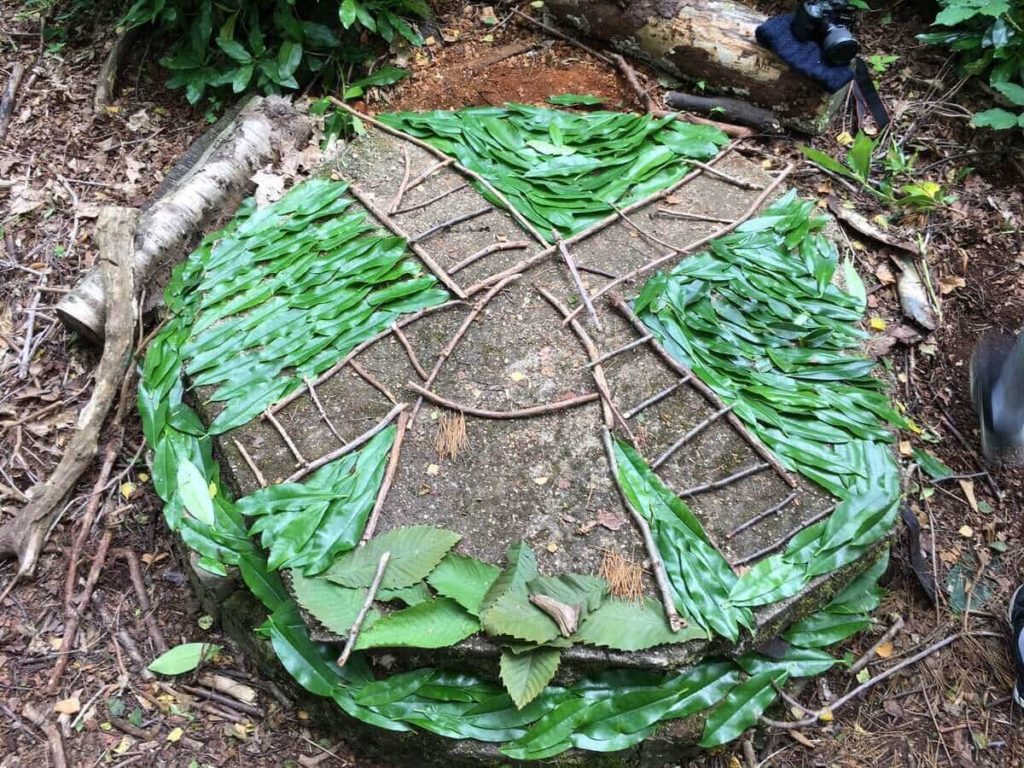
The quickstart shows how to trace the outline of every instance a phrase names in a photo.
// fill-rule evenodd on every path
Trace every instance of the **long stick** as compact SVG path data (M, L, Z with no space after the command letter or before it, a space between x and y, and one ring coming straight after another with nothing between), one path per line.
M391 329L399 343L402 346L408 357L412 366L421 379L426 380L428 374L422 366L411 344L396 322Z
M465 299L467 295L446 272L423 248L413 241L407 233L382 209L371 200L354 184L350 184L348 191L388 229L396 235L406 240L408 246L436 277L453 293L460 298Z
M406 188L406 192L410 191L424 182L433 175L439 171L455 162L454 158L445 156L445 159L436 163L425 170L408 184Z
M401 203L410 179L411 167L411 159L407 146L403 146L404 162L404 168L403 177L396 193L388 207L387 212L390 214L394 214Z
M682 491L678 495L682 497L696 495L710 491L720 489L740 480L770 468L770 465L766 462L760 462L744 468L723 478L705 483Z
M469 182L463 182L455 187L446 191L440 193L434 197L420 203L405 207L396 211L392 211L392 215L400 215L412 212L429 206L469 186ZM453 271L449 270L450 274Z
M264 414L266 418L272 425L282 438L289 450L293 455L296 460L298 466L304 466L308 464L307 460L303 456L284 427L269 409Z
M146 589L138 556L132 549L125 549L121 551L129 569L129 573L138 602L143 621L157 654L163 654L169 649L153 614Z
M286 479L285 482L290 483L297 482L312 472L328 463L344 456L360 447L389 425L392 420L407 407L407 403L399 403L380 421L372 428L347 444L331 452L301 468Z
M869 664L876 650L885 643L892 640L899 631L904 627L904 619L900 615L890 628L855 662L850 667L847 671L850 675L855 675Z
M454 274L471 265L480 259L496 252L528 248L532 244L528 241L514 241L512 242L502 242L491 244L472 254L449 269L450 274Z
M740 566L767 555L784 546L797 534L829 516L836 508L838 504L833 505L821 511L792 531L765 547L730 564L734 567Z
M264 476L242 443L236 439L232 439L243 460L255 477L260 488L267 488L267 482Z
M382 383L354 359L348 363L355 373L374 388L381 392L392 404L397 404L398 400L388 387Z
M667 448L651 465L652 470L656 469L666 461L682 447L721 417L725 415L733 409L734 403L716 411L695 426Z
M584 285L574 260L569 252L568 248L562 239L558 237L557 242L558 248L567 267L571 275L572 279L585 307L598 331L603 330L595 309L590 299L588 291Z
M591 367L595 365L601 364L612 358L643 345L652 339L653 335L649 333L629 343L602 355L592 362L588 363L587 367Z
M374 576L363 603L350 630L344 647L337 661L339 667L344 666L347 662L353 651L363 624L379 589L390 557L390 552L384 551L381 556Z
M391 450L388 463L384 477L376 498L374 506L360 539L360 546L366 543L373 535L382 509L391 486L397 469L401 448L408 422L408 416L403 411L398 418L396 435Z
M406 385L428 400L451 410L482 418L502 420L525 418L546 414L579 406L599 399L600 393L588 393L559 401L510 411L494 411L460 403L446 398L428 389L410 381Z
M765 519L779 512L796 498L797 494L793 491L781 501L752 518L737 526L727 533L725 537L727 540L733 538L741 532L755 525Z
M867 681L825 707L802 720L786 722L776 721L761 717L761 722L776 728L788 729L798 729L817 723L822 716L833 713L871 688L906 668L920 661L963 637L960 632L935 643L911 657L904 660Z
M767 185L751 206L735 221L722 227L714 232L687 245L676 249L643 265L620 277L607 283L590 296L592 301L596 299L625 282L633 280L637 277L654 269L677 256L692 252L715 240L728 234L737 228L741 224L753 217L761 206L793 171L797 164L790 164ZM583 308L579 308L573 312L574 318ZM628 209L624 209L625 213L629 213Z
M490 301L508 284L521 276L515 273L492 287L484 296L476 301L458 329L440 354L424 383L427 389L431 386L444 364L468 329ZM423 399L422 394L415 404L410 417L411 425L419 411Z
M540 243L547 244L546 240L526 218L510 203L506 197L484 178L474 171L455 161L451 161L451 165L462 174L471 178L482 186L508 211L510 215ZM368 122L383 131L397 137L410 142L429 152L440 159L449 160L448 156L430 144L400 130L387 125L366 114L357 111L344 102L330 95L329 100L337 107L351 114L358 119Z
M431 227L423 232L412 237L409 242L417 244L439 232L452 227L458 224L471 220L487 213L493 210L493 206L489 204L471 212L459 215Z
M343 444L346 442L331 420L318 396L313 382L308 377L304 377L303 379L310 397L324 422L335 437Z
M696 168L674 184L663 190L652 194L620 209L615 211L587 228L563 240L567 247L576 244L602 231L609 226L619 221L622 215L631 213L655 202L665 199L702 174L704 169ZM467 293L472 295L486 288L493 283L515 273L521 273L538 263L543 261L559 250L556 244L549 246L501 272L491 276L468 288ZM734 141L708 162L708 166L717 163L735 149L739 142Z
M659 402L675 392L678 389L686 384L691 376L684 376L672 385L646 399L624 413L625 418L632 418L645 409Z
M673 357L657 339L652 339L649 343L653 349L666 364L682 376L716 408L721 409L725 404L712 389L692 373L688 368ZM725 415L730 424L757 453L774 468L777 474L792 488L797 488L797 483L771 452L743 423L732 411ZM609 297L612 303L634 327L640 334L648 331L628 304L619 294L616 293Z
M622 492L617 464L612 444L610 431L606 428L602 428L602 440L615 484L619 491L624 505L630 513L641 533L668 622L672 632L678 632L684 625L684 621L679 617L674 604L673 594L662 559L647 521L635 510Z
M392 333L392 328L388 328L363 342L354 348L343 358L311 382L318 386L331 378L347 366L349 362L374 344ZM441 304L418 311L395 323L400 328L404 327L431 313L465 303L460 300L451 300ZM303 395L303 388L298 388L266 409L272 414L277 413ZM261 418L266 419L265 414Z

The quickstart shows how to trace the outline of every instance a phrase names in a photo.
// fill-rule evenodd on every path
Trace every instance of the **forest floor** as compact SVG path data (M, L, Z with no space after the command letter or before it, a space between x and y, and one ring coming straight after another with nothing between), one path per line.
M859 657L900 617L904 626L868 667L873 675L952 634L958 640L836 713L833 721L800 732L758 732L752 742L762 766L1022 765L1021 715L1009 698L1013 680L1004 621L1006 600L1022 576L1024 471L983 467L968 389L968 362L973 345L984 331L1018 332L1024 324L1024 260L1021 137L973 132L965 108L985 95L962 82L943 51L925 48L913 39L928 23L908 4L894 3L863 24L868 53L898 55L879 79L893 113L892 139L916 160L912 170L886 170L897 182L936 180L955 201L902 216L891 233L921 244L943 309L937 330L904 344L892 330L905 327L894 283L896 253L851 232L839 246L852 254L868 287L874 342L898 400L923 432L901 435L900 451L908 466L908 506L921 525L921 540L939 586L937 603L928 602L909 564L906 528L900 523L885 600L871 629L852 639L844 649ZM112 531L112 546L56 694L43 693L57 660L65 621L65 583L76 524L93 491L96 469L82 478L33 578L15 588L0 609L0 767L51 765L50 742L60 740L69 765L374 765L315 725L291 699L239 656L222 653L215 670L256 688L255 709L196 698L180 685L144 679L142 666L157 655L158 634L170 645L186 641L225 642L193 597L146 476L139 420L129 408L124 441L109 481L100 489L106 514L98 528ZM5 83L15 61L27 66L7 137L0 146L0 496L5 517L23 506L26 492L52 472L90 390L98 353L65 331L52 308L96 257L92 233L99 204L142 206L176 158L207 128L207 116L164 87L155 51L139 50L125 74L123 92L107 114L93 115L92 94L113 27L95 18L42 39L37 18L18 0L0 0L0 81ZM460 7L439 19L435 41L412 60L412 77L367 101L372 109L452 108L512 100L542 104L548 95L572 92L605 96L610 109L637 109L633 94L613 69L568 44L551 41L503 14L497 28L483 25L479 7ZM805 162L796 180L803 194L824 202L830 194L850 201L868 218L889 213L861 190L848 188ZM745 141L739 150L771 169L799 157L800 138L785 136ZM911 448L927 450L956 474L940 483L912 469ZM840 695L858 683L842 670L818 681L815 699ZM148 626L127 565L134 555L142 565L143 586L158 633ZM851 119L838 116L832 128L812 143L833 155L844 154L837 140ZM706 766L743 766L744 754L738 745L699 759ZM0 586L6 586L16 567L0 564ZM96 530L85 548L90 558L103 530Z

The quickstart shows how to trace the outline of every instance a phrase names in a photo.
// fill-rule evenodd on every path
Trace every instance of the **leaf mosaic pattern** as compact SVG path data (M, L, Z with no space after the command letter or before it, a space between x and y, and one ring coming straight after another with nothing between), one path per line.
M685 159L710 160L727 142L727 136L716 128L685 123L671 117L659 118L612 112L574 113L514 104L503 107L472 108L454 112L401 113L380 115L380 121L425 140L488 180L547 238L553 228L563 237L575 234L621 208L673 184L690 171ZM494 205L500 203L480 190Z
M443 736L497 742L510 759L535 760L572 748L611 753L638 744L666 720L706 712L703 745L719 745L741 734L777 696L771 682L820 673L838 662L821 648L864 626L882 594L875 584L885 565L884 558L818 613L786 631L787 649L771 658L753 652L734 660L705 659L688 670L665 675L615 668L565 686L551 684L562 648L575 641L624 650L718 634L736 636L750 625L750 609L791 595L795 584L850 563L888 531L895 507L894 468L878 418L897 421L864 362L846 353L858 343L859 300L829 285L836 259L802 203L790 198L645 288L636 309L672 352L691 365L786 462L843 499L833 516L797 535L785 551L737 578L708 541L699 522L627 445L615 446L625 495L656 531L682 609L692 626L673 635L656 605L613 602L593 576L541 576L526 543L511 546L504 570L447 550L456 540L442 541L381 600L402 599L409 608L373 610L358 645L402 646L415 634L429 648L457 642L487 623L505 623L532 593L554 596L587 612L576 636L539 647L506 645L501 669L513 696L494 679L423 669L377 679L358 652L342 669L333 662L337 650L315 643L277 569L292 568L291 585L305 609L337 632L347 631L366 591L317 577L359 540L395 430L384 430L360 451L324 467L299 484L280 484L234 502L222 489L210 436L238 425L404 313L442 302L447 296L404 255L404 242L372 234L363 214L351 213L342 184L315 180L299 186L277 204L257 212L249 203L224 231L209 236L175 275L167 295L173 317L148 348L138 401L151 454L154 486L165 502L165 519L215 573L234 565L269 614L260 630L297 683L369 725L396 731L420 728ZM541 229L569 233L685 173L679 157L711 157L725 137L667 123L603 113L585 116L516 107L429 118L398 115L490 179ZM208 431L183 399L186 375L227 406ZM711 329L725 332L738 353L730 355ZM822 454L839 469L826 486ZM635 636L616 637L624 622L640 626Z

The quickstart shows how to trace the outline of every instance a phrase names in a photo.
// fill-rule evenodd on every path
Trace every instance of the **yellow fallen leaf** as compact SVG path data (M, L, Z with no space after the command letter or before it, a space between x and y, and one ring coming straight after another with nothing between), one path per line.
M216 498L218 491L217 487L215 483L211 482L208 487L210 496L212 498Z
M886 329L887 325L886 321L879 317L875 316L870 318L869 323L869 327L873 330L882 331Z
M143 483L147 482L150 478L148 474L144 473L139 473L137 477L139 482Z
M899 441L899 452L901 456L910 457L913 453L912 447L910 441L904 440Z
M132 745L131 739L127 736L123 736L117 745L114 747L113 752L117 754L124 754Z
M742 768L742 764L739 759L736 755L731 755L729 761L728 768Z
M961 536L965 538L972 538L974 533L972 527L968 525L964 525L957 531Z
M50 637L49 644L52 650L56 651L60 650L63 644L62 638L58 637Z
M120 492L123 498L127 500L131 498L134 493L136 489L136 484L130 481L128 481L121 484L120 488Z
M819 719L824 722L832 722L834 718L832 711L828 709L826 709L819 714Z
M548 482L549 478L545 476L533 478L533 482L538 485L543 486Z
M60 714L65 714L69 715L78 713L81 709L81 705L80 700L76 697L71 697L56 702L54 706L54 711Z
M305 721L309 719L309 713L304 710L299 709L296 714L298 719L302 721Z
M440 471L440 466L436 464L428 464L426 471L428 475L433 476L437 476Z
M547 552L554 553L558 551L559 547L557 543L553 542L549 542L546 546Z
M183 737L184 733L183 729L180 727L176 727L167 734L166 740L173 743L177 742Z
M854 726L854 731L859 735L868 735L868 733L860 724L860 723L855 721Z
M817 746L817 742L812 741L800 732L793 729L787 731L789 736L802 745L809 748L813 748ZM803 716L803 712L801 710L798 714L793 717L799 718Z
M836 136L836 142L840 145L845 147L853 144L855 140L853 136L847 131L843 131Z
M513 371L510 375L511 379L516 382L522 381L525 377L524 373L520 371Z
M894 649L893 645L891 641L885 641L878 646L875 650L876 655L880 658L887 659L891 657Z
M958 481L972 511L977 512L979 511L977 501L974 492L974 482L970 480L961 479Z

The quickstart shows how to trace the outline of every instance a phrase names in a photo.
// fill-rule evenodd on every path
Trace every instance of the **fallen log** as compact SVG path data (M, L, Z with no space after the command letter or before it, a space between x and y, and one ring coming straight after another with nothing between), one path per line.
M19 62L13 64L7 86L0 100L0 142L4 141L15 104L17 91L25 71L24 65Z
M97 85L94 93L93 108L95 113L104 113L112 103L117 94L120 75L126 59L139 35L141 27L136 26L122 31L116 39L101 67L97 80Z
M221 130L214 129L214 139L190 169L145 211L140 220L133 251L135 285L141 288L150 274L161 264L181 256L194 235L214 218L231 212L250 187L252 173L277 158L289 147L305 141L311 130L308 120L297 112L288 99L276 97L254 98ZM65 325L93 342L102 340L106 308L104 288L98 271L94 268L86 273L57 306L57 314Z
M545 7L559 24L692 83L703 83L708 92L731 95L750 103L772 110L783 125L809 132L821 131L836 100L817 84L790 69L771 52L757 43L753 30L767 17L739 3L729 0L580 0L547 0Z
M714 117L718 117L733 123L754 128L762 132L775 133L781 129L778 119L772 111L733 98L700 96L678 91L669 91L665 96L665 102L672 110L685 110L701 112Z
M96 371L93 393L79 416L75 431L56 469L47 481L29 492L30 502L0 527L0 555L13 555L19 558L19 568L10 585L19 577L32 573L47 536L60 517L65 499L74 488L83 473L92 463L98 451L100 430L121 385L130 360L136 319L131 245L138 220L138 210L111 206L102 209L97 221L95 238L97 243L101 276L111 300L111 309L106 315L106 341L101 359Z

